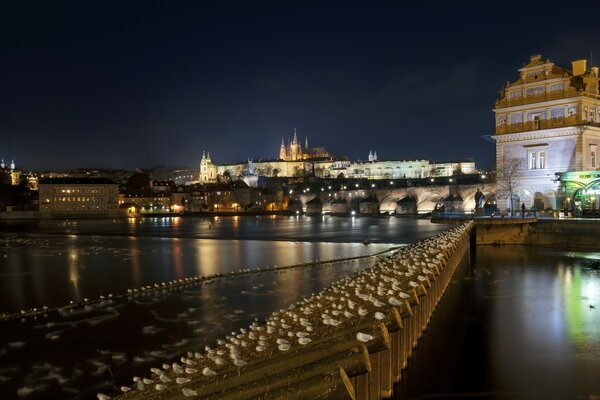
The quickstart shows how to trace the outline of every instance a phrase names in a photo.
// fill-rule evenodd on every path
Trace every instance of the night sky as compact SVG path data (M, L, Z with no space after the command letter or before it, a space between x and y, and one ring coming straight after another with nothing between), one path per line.
M366 159L370 149L377 151L380 159L411 159L450 160L473 158L479 167L488 168L493 164L494 147L481 137L493 132L493 105L504 82L517 79L517 70L535 53L569 68L571 59L588 58L591 50L600 61L599 3L543 2L529 4L490 2L428 2L421 6L392 3L363 2L285 1L250 1L179 2L173 1L114 2L104 1L41 2L9 1L0 4L0 153L6 160L14 156L21 169L45 170L84 167L129 168L163 165L197 167L202 150L210 150L214 162L277 157L282 136L288 138L295 126L302 140L308 135L310 145L326 147L332 154Z

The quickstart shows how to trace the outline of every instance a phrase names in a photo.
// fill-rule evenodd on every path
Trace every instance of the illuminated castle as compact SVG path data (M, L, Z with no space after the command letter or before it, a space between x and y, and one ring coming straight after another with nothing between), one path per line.
M298 140L296 129L294 128L293 138L290 142L288 139L288 145L286 146L283 139L280 148L279 159L285 161L298 161L321 158L327 158L331 156L324 147L316 147L312 148L308 147L308 138L305 138L305 143L304 148Z

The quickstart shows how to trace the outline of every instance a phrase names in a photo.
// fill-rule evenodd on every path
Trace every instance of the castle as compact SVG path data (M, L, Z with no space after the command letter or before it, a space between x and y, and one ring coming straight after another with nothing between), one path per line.
M199 183L215 183L218 176L228 176L232 179L243 179L253 176L250 186L256 185L258 176L275 177L291 177L314 176L318 178L335 178L340 177L366 179L420 179L441 176L451 176L457 173L470 174L476 172L474 161L436 162L425 160L379 160L376 151L369 151L368 161L352 161L345 157L337 157L332 155L323 147L309 147L307 137L303 147L294 128L292 139L286 144L282 138L278 159L263 159L216 165L211 162L210 155L203 152L200 166Z
M288 145L286 146L283 139L280 148L279 159L285 161L297 161L331 157L331 156L324 147L318 147L310 148L308 145L308 139L306 136L304 148L298 140L296 129L294 128L292 141L288 140Z

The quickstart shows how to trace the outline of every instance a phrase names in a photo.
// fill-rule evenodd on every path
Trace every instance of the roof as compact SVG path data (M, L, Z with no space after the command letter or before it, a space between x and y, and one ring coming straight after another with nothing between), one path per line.
M225 191L232 191L234 190L231 185L230 185L226 183L215 183L217 184L212 184L206 185L205 190L206 192Z
M60 178L42 178L39 180L39 184L48 184L71 185L93 185L106 184L117 185L117 183L107 178L97 178L75 177L62 177Z

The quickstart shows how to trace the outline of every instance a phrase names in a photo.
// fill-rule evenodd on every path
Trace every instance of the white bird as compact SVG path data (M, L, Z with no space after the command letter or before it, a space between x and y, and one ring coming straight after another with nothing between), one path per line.
M236 358L233 363L235 363L233 364L239 367L243 366L247 364L244 360L237 358Z
M177 378L176 379L176 383L179 384L183 384L187 383L191 381L191 379L183 377L179 377Z
M205 367L202 372L203 375L206 376L213 376L217 375L217 373L208 367Z
M289 344L280 344L278 347L279 350L282 351L286 351L290 349L291 348Z
M196 396L198 394L195 390L187 388L183 388L182 391L183 395L186 397Z
M388 300L388 302L390 305L397 306L401 306L402 304L399 300L394 297L390 297Z

